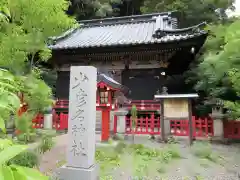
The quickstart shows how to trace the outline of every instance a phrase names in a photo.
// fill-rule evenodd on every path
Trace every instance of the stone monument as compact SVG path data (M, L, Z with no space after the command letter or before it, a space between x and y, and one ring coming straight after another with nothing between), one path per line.
M60 179L65 180L94 180L98 179L98 169L95 163L95 136L96 114L96 99L97 77L97 68L90 66L71 66L70 73L70 83L69 106L68 131L67 163L67 164L60 168Z

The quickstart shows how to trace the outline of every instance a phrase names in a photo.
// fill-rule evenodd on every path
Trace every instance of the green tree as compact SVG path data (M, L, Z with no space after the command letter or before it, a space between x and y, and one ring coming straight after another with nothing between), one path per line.
M46 45L49 37L56 36L71 28L75 27L77 23L65 13L69 4L64 0L13 0L15 1L0 0L0 5L2 14L0 14L0 67L8 68L9 72L8 77L12 77L0 84L0 89L5 90L7 85L8 87L6 94L1 94L0 104L3 104L4 117L1 113L1 117L5 120L9 117L11 112L15 113L17 107L19 107L19 102L10 103L10 109L7 101L10 97L15 97L10 94L17 94L17 92L23 92L30 109L35 113L41 111L52 103L51 98L51 89L42 80L40 70L37 66L42 62L47 61L51 56L51 50ZM4 111L7 107L10 111ZM4 74L1 78L5 78Z
M212 31L205 46L205 52L201 59L200 63L196 69L192 69L191 73L196 73L191 76L197 78L192 81L198 82L195 87L199 92L204 92L205 97L207 97L205 103L211 104L215 104L217 99L221 99L225 101L225 107L229 110L229 114L234 118L240 118L239 103L239 97L240 89L239 85L240 81L239 71L240 67L239 63L240 53L240 19L233 19L223 24L213 25L209 27Z
M77 20L93 19L94 18L100 17L104 17L112 14L113 10L111 5L111 1L105 0L70 0L70 5L66 13L72 16L75 16Z
M194 25L196 24L204 21L211 22L215 21L219 18L219 14L222 16L226 16L225 12L228 8L232 8L233 10L233 4L235 0L198 0L200 1L192 0L160 0L162 1L156 0L144 0L144 4L141 8L142 12L145 13L161 12L170 11L177 11L181 13L182 20L181 25L184 26Z

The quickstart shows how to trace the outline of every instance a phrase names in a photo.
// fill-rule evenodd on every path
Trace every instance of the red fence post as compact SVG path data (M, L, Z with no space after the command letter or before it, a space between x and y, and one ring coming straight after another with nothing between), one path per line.
M154 117L154 113L152 113L150 121L150 128L151 130L150 134L154 134L154 125L155 121Z

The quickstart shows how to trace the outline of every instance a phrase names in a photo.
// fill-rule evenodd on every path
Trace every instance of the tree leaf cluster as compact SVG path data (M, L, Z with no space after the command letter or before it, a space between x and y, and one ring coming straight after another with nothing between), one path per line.
M203 91L208 98L207 101L217 102L213 99L222 99L226 101L225 106L232 117L237 118L240 116L239 105L240 85L239 87L240 79L240 72L239 74L240 64L240 19L233 19L228 22L223 24L209 26L211 27L213 36L209 36L208 41L206 42L204 55L202 56L202 60L196 69L192 69L191 72L195 71L196 78L197 76L198 81L195 88L199 91Z
M211 22L216 21L220 18L222 18L226 17L226 10L230 8L230 9L234 9L233 2L234 4L234 0L198 0L200 1L192 0L160 0L162 1L154 0L145 0L143 5L140 10L144 13L162 12L173 11L178 11L181 15L181 26L188 26L197 24L205 21L207 22Z

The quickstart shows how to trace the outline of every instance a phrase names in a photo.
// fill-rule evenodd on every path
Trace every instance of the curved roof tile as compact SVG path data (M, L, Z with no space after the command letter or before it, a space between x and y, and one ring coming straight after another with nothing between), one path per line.
M111 46L132 45L149 44L162 43L185 40L191 38L202 35L207 33L204 31L200 30L199 25L183 29L177 29L176 22L176 18L171 17L171 13L166 14L162 13L161 14L157 14L137 16L126 17L116 18L109 18L98 20L84 21L80 22L81 26L75 30L71 30L70 33L65 33L68 34L55 39L55 43L49 46L49 48L54 49L70 49L81 48L102 47Z

